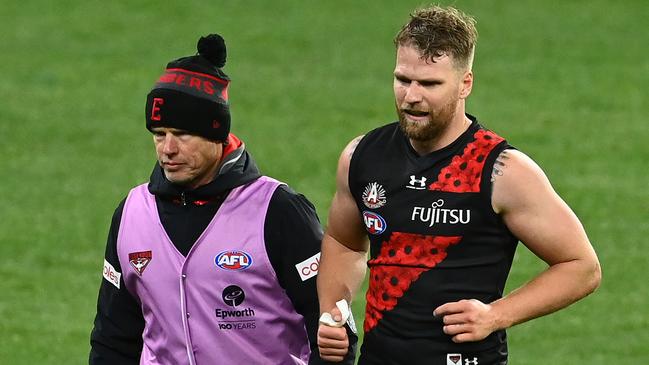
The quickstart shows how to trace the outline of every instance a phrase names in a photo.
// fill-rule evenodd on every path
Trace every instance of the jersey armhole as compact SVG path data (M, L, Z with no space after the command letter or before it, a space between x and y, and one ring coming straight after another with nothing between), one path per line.
M493 211L492 200L493 187L492 176L494 166L499 155L506 150L516 149L516 148L508 144L506 140L503 140L490 151L485 162L482 172L480 187L481 196L483 197L483 201L494 215L498 214Z
M352 196L356 201L356 196L354 196L353 192L356 191L357 181L356 177L358 173L358 166L360 157L357 157L362 153L358 151L361 151L364 147L364 143L366 140L368 134L364 135L357 144L350 158L348 174L347 179L348 186Z

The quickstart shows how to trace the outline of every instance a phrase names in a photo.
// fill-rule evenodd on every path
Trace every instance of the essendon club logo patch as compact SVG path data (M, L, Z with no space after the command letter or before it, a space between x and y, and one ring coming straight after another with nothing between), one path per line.
M447 365L462 365L462 355L460 354L447 354Z
M131 265L136 271L140 275L141 275L150 262L152 258L152 251L143 251L141 252L137 252L129 253L129 260Z

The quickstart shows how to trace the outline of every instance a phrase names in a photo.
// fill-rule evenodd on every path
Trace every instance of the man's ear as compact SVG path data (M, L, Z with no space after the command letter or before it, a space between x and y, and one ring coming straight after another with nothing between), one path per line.
M460 99L466 99L470 94L472 90L473 82L473 74L471 70L464 72L460 85L461 86L460 93Z

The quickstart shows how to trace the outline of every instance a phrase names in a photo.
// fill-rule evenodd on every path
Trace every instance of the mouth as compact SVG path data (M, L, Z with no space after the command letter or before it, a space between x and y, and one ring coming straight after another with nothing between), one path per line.
M429 115L429 113L427 112L417 110L409 109L402 109L403 114L412 120L417 120L417 121L426 119Z
M175 170L179 169L182 164L183 163L176 162L166 161L168 162L163 161L161 164L164 170Z

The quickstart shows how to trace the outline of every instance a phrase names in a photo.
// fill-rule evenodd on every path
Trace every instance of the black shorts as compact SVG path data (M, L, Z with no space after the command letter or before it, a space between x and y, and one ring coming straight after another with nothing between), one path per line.
M414 339L388 338L384 337L377 339L373 334L369 334L361 347L358 365L508 365L508 353L506 340L494 346L484 347L484 343L444 344L434 343L426 339Z

